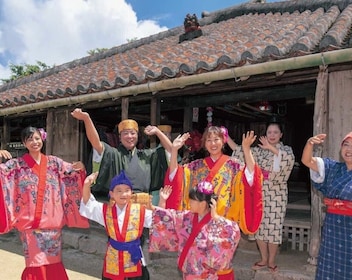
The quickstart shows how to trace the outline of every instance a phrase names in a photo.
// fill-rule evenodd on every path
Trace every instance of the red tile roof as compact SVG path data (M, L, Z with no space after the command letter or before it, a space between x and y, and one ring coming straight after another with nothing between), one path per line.
M241 66L247 63L261 63L274 59L281 59L347 48L351 48L352 1L340 0L300 0L261 4L242 4L208 14L200 20L201 28L203 35L197 38L179 43L179 36L183 34L184 30L182 26L110 49L102 53L78 59L42 72L11 82L0 87L0 108L6 108L48 100L97 92L172 78L190 75L227 68Z

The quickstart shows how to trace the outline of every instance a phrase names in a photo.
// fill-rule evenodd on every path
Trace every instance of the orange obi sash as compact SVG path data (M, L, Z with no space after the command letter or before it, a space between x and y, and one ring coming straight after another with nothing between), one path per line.
M230 269L219 271L217 271L218 279L219 280L233 280L235 279L234 274L234 272L232 268Z
M324 202L327 207L327 213L342 215L352 216L352 201L343 200L335 199L324 198Z

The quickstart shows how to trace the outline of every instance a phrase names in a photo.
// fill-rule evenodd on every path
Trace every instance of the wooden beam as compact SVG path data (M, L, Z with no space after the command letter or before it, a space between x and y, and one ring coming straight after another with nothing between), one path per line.
M215 107L216 109L230 114L239 116L252 119L256 119L255 118L253 115L249 114L243 113L236 111L229 110L222 107Z
M245 103L241 103L241 106L248 108L256 112L258 112L265 115L270 116L272 116L275 115L269 112L263 111L258 108Z

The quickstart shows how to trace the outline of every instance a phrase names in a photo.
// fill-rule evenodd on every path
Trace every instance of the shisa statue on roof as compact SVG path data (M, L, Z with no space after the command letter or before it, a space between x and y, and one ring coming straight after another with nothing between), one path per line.
M197 16L195 14L191 15L192 14L187 14L184 20L184 25L185 33L187 33L196 30L200 29L200 28Z

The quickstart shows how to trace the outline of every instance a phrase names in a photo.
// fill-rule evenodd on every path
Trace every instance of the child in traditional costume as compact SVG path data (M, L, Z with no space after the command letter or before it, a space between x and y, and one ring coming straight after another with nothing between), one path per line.
M178 260L178 267L183 273L183 280L194 280L203 279L213 280L218 279L227 280L231 280L235 279L232 263L233 256L239 242L241 236L239 227L237 223L220 216L217 213L217 204L214 194L214 188L211 183L204 181L195 186L197 188L191 188L189 194L189 200L190 210L185 210L165 209L158 207L154 207L153 218L153 223L150 238L150 252L169 251L178 251L179 255ZM159 205L162 205L162 199L167 198L171 193L171 186L165 186L161 193ZM168 194L167 197L161 194Z
M26 127L21 134L21 139L28 152L18 159L11 159L11 154L5 150L0 150L0 156L9 160L5 163L0 164L0 233L6 233L14 229L18 230L23 244L26 267L21 275L21 280L69 280L61 259L62 249L62 230L63 226L89 228L88 220L79 214L79 207L83 182L86 174L84 166L80 161L73 164L65 162L56 156L45 155L41 152L46 134L44 130L33 127Z
M106 203L98 202L92 194L90 189L99 174L96 172L89 175L84 182L83 195L80 210L81 215L98 223L105 227L108 237L108 244L103 267L103 279L112 279L116 280L133 279L149 279L149 274L144 261L141 245L141 238L144 227L149 228L152 222L152 211L140 203L131 203L132 193L132 183L126 175L123 170L119 175L115 176L111 181L109 195L110 199L110 203ZM148 194L149 203L152 201Z

